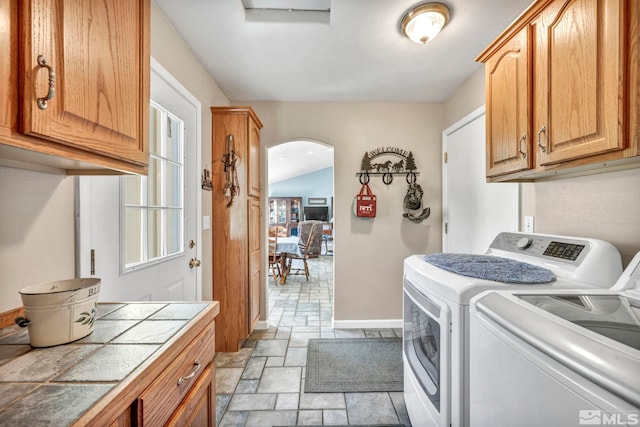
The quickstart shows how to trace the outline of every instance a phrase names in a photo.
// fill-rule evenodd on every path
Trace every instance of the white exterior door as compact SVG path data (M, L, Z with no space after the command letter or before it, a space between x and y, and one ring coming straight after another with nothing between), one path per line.
M151 150L149 177L85 176L78 179L77 216L78 222L77 263L80 277L98 277L102 279L99 301L129 301L144 300L189 301L201 299L201 268L190 266L190 261L202 259L200 244L201 228L199 221L201 207L199 178L200 128L200 102L152 58L150 123L149 142Z
M448 160L443 165L443 252L483 254L498 233L504 231L517 231L519 220L519 185L514 183L486 183L485 154L485 108L481 107L443 132L443 152Z

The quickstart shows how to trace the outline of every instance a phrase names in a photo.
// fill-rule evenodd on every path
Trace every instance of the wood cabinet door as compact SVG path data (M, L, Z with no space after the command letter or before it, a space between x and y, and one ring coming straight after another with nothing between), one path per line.
M249 117L248 142L248 195L254 197L260 197L261 183L260 152L260 129L253 119Z
M216 321L216 350L235 353L239 348L238 342L247 338L248 322L247 245L247 171L247 130L246 119L241 115L226 112L226 108L212 107L212 124L213 130L212 153L212 176L214 187L212 194L212 229L213 299L220 302L221 312ZM233 135L234 145L238 156L236 168L240 190L229 207L230 198L222 192L227 178L223 163L219 161L227 152L227 140L229 135Z
M18 33L17 16L17 4L16 0L0 0L0 57L4 59L0 63L0 86L2 93L0 97L0 137L4 136L8 137L17 126L18 108L18 76L16 71L18 63L17 34Z
M486 154L487 176L491 177L529 169L532 165L529 133L530 105L529 90L530 86L529 71L528 27L525 27L493 54L486 64L487 127L486 131L487 143Z
M557 0L545 8L534 24L534 50L535 54L533 71L534 103L534 132L536 140L536 155L539 165L547 165L612 151L624 149L623 126L623 105L624 59L623 55L626 1L614 0Z
M248 202L248 237L249 283L249 300L248 305L249 309L248 334L252 332L260 316L260 288L261 270L260 266L261 262L260 249L260 236L261 208L259 199L250 199Z
M148 128L149 82L149 0L25 0L20 2L20 34L22 57L22 129L23 133L140 165L148 164L146 140ZM52 96L51 100L42 101L48 95Z

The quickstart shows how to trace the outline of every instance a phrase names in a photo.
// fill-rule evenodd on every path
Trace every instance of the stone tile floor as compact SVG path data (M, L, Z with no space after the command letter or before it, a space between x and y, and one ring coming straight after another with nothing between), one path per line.
M331 321L333 293L332 280L333 259L329 256L311 260L309 265L311 276L308 283L304 276L290 276L284 285L275 287L271 278L269 285L270 329L254 332L241 350L235 353L217 353L215 360L216 366L216 425L238 427L304 425L358 425L403 424L410 427L402 392L336 393L304 393L304 381L308 339L317 338L370 337L401 336L401 329L333 329Z

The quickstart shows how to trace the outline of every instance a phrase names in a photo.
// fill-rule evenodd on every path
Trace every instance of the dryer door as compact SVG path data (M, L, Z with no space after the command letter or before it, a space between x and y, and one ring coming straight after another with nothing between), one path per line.
M450 344L451 338L450 325L451 313L449 307L444 303L421 293L405 277L404 286L404 321L403 352L413 378L417 384L419 399L437 422L439 426L449 426L450 408ZM409 416L413 414L408 402Z

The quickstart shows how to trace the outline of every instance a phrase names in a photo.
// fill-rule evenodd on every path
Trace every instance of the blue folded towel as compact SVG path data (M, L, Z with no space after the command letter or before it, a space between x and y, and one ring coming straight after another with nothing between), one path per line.
M445 270L465 276L489 280L506 283L521 284L535 284L548 283L554 281L556 277L553 272L548 269L510 259L486 255L461 254L449 253L440 253L436 254L425 255L424 260L429 263Z

